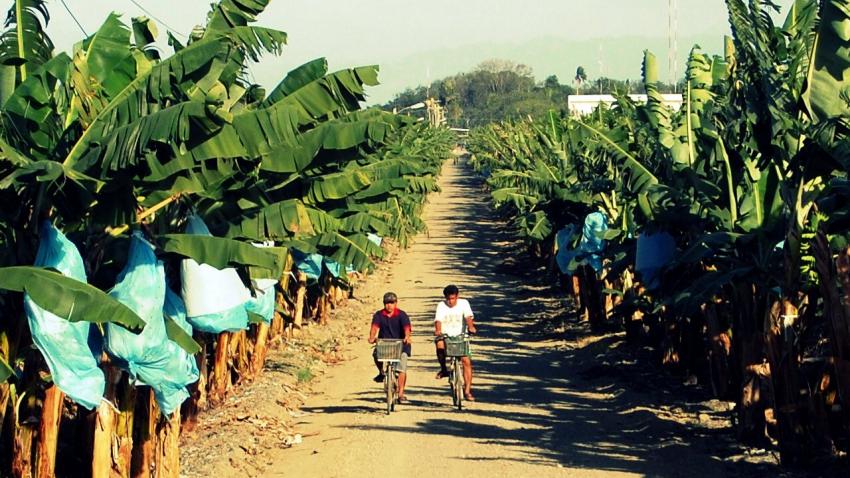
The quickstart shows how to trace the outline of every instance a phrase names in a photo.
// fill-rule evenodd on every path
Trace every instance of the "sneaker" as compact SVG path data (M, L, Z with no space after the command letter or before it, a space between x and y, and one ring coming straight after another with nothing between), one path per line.
M377 383L381 383L384 381L385 377L385 375L381 373L381 374L376 375L373 379L373 381Z

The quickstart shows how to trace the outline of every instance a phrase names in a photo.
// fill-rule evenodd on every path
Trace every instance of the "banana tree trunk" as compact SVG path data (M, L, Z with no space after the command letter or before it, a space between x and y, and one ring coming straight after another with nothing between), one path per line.
M55 476L55 467L60 423L64 406L64 394L57 386L52 385L45 392L42 408L37 447L35 457L35 476L49 478Z
M775 302L768 313L766 328L766 351L771 371L774 412L777 421L780 452L780 458L783 464L797 463L803 458L804 448L807 438L804 425L801 419L801 413L798 352L796 344L797 342L793 328L798 318L798 309L786 298Z
M106 387L103 399L97 408L94 419L94 434L91 477L96 478L109 478L113 476L113 433L116 425L117 411L114 405L116 401L116 391L117 383L121 376L120 370L113 366L105 364Z
M11 391L8 383L2 383L0 386L0 437L2 437L2 434L5 429L5 421L6 413L9 407L9 400L11 395ZM2 460L4 456L0 456L0 460Z
M709 337L710 344L709 353L709 362L711 385L715 397L722 398L727 397L728 393L730 380L729 373L729 363L731 351L731 339L728 333L728 327L725 327L719 316L716 304L710 303L705 306L704 310L705 320Z
M841 287L844 298L850 297L850 254L850 248L843 250L838 256L833 265L832 255L828 242L824 233L819 230L814 247L816 265L820 278L820 289L824 304L824 313L829 324L830 340L833 356L828 359L832 366L839 400L844 411L845 426L850 428L850 418L846 412L850 407L850 305L846 300L842 300L842 293L839 292L837 282Z
M581 282L580 288L581 292L581 306L592 329L599 331L604 327L605 321L604 301L601 291L601 281L597 278L596 271L591 267L583 264L577 272L579 275Z
M293 318L293 336L299 336L302 330L304 310L306 301L307 287L306 288L307 277L305 273L299 271L297 274L298 287L296 297L296 303Z
M19 408L24 407L25 403L15 407L12 416L15 421L12 462L11 464L12 472L12 476L16 478L28 478L32 477L32 469L33 441L37 433L36 429L36 425L27 420L22 420Z
M112 438L113 462L113 477L119 478L129 478L131 474L133 439L133 429L136 394L136 388L129 384L127 373L122 373L119 383L118 406L118 412L115 417L115 425Z
M571 287L570 291L574 300L576 304L580 305L581 297L581 282L580 278L576 273L569 277L572 279L570 283Z
M133 449L131 470L132 478L148 478L152 476L154 465L157 409L153 391L150 387L144 387L138 391L136 403L136 411L134 419Z
M228 381L228 389L240 383L244 380L250 380L250 361L247 335L247 331L242 330L231 335L231 347L230 354L233 373L229 374L231 378ZM235 379L232 375L236 375Z
M257 377L262 371L267 351L267 344L270 328L269 324L263 322L258 325L256 336L256 340L254 346L250 364L250 372L253 377Z
M327 325L330 315L330 304L328 290L329 292L329 286L327 285L319 289L320 296L318 300L318 311L319 321L321 325Z
M181 422L179 410L174 412L171 416L167 418L158 419L156 430L156 447L155 460L156 464L153 478L178 478L180 475L180 457L179 444L180 426ZM157 418L161 416L157 408Z
M214 407L218 405L224 400L229 379L228 354L229 356L229 342L231 334L226 331L218 335L215 351L215 355L212 370L209 387L208 398L209 404Z

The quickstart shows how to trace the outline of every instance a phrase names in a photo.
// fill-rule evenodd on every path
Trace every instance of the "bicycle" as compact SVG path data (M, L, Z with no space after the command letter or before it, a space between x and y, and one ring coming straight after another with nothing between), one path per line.
M395 405L398 401L398 372L395 368L400 361L403 345L403 340L399 339L378 339L376 345L375 344L377 360L383 363L384 369L384 389L386 396L387 412L388 416L394 409Z
M458 336L449 336L444 334L438 337L437 340L444 340L446 351L446 358L450 360L448 364L449 378L449 383L454 406L459 410L462 410L462 404L464 396L463 365L461 358L469 356L469 333L464 333Z

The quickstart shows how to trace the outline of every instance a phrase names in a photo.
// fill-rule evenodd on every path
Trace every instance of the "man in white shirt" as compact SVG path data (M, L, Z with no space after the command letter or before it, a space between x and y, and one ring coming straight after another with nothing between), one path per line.
M454 337L464 334L464 329L471 334L475 334L476 330L473 320L473 314L469 302L465 299L459 299L459 289L454 285L449 285L444 288L443 292L445 299L438 304L435 316L436 354L440 365L440 370L435 378L443 378L448 376L446 365L446 352L444 340L439 339L444 335ZM462 358L465 387L464 393L467 401L475 401L471 392L472 376L472 367L470 357L466 356Z

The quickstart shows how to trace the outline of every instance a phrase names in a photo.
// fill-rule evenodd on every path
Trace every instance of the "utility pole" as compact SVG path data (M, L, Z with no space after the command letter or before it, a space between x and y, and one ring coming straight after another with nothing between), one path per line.
M678 0L668 0L668 67L669 81L673 86L673 92L675 93L677 89L678 77L678 55L677 51L678 45Z

